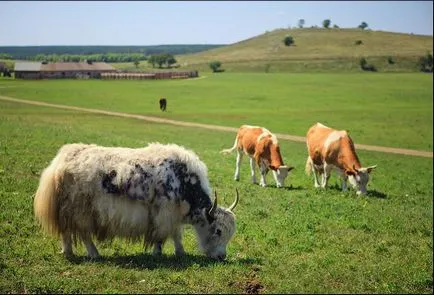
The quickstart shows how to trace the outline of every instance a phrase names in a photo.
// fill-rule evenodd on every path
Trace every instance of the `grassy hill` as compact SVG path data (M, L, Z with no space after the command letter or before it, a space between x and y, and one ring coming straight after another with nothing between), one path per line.
M365 57L381 71L417 71L415 64L420 57L433 50L433 37L407 34L355 29L338 29L304 28L302 29L278 29L237 43L197 53L181 55L176 57L181 67L196 68L203 70L208 69L208 63L215 60L222 61L225 71L272 71L277 72L281 71L340 70L359 70L359 58ZM288 47L283 44L283 39L288 35L293 36L295 43ZM390 65L386 59L391 55L396 63ZM354 45L357 40L363 41L362 45Z

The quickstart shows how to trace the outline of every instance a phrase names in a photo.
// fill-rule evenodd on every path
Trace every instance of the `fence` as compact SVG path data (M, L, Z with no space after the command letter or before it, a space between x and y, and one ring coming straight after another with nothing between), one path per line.
M198 71L194 71L190 72L168 72L146 73L101 73L101 79L105 79L126 80L124 79L131 80L155 79L181 79L194 78L199 76Z

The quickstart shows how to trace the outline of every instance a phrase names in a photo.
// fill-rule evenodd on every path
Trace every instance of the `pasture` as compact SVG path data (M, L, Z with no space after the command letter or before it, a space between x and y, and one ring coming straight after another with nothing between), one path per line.
M305 144L280 140L284 162L296 167L287 180L285 188L276 189L270 173L267 189L251 184L247 159L242 163L240 183L232 180L236 155L224 156L218 152L233 145L234 133L150 123L143 121L19 104L0 101L0 292L5 293L304 293L433 293L433 271L433 159L358 150L358 154L363 165L378 165L368 186L368 196L357 196L352 191L344 193L338 188L336 174L332 175L329 190L314 189L312 179L303 173L307 154ZM316 74L232 74L214 75L206 73L207 78L196 80L162 81L0 81L0 95L61 104L164 117L173 119L237 127L243 123L263 125L274 132L304 136L309 126L318 121L348 130L356 143L370 144L432 151L432 76L419 74ZM33 219L33 197L41 174L62 144L74 142L94 143L109 146L139 147L155 141L181 144L195 151L208 167L210 183L220 196L221 205L230 206L236 187L240 193L240 202L235 211L237 218L237 231L228 246L228 258L223 264L206 258L197 250L192 227L186 227L184 238L186 257L175 258L173 245L170 241L159 258L151 257L151 251L143 253L142 244L129 244L121 240L98 246L103 258L93 261L84 257L86 251L80 243L77 258L69 261L59 254L60 242L41 233ZM159 97L168 98L167 113L160 112L158 102Z
M273 132L304 136L309 126L319 121L332 127L348 129L355 143L387 146L432 151L433 93L432 75L421 74L382 74L378 73L340 74L278 74L232 73L214 74L205 72L200 74L199 79L162 81L64 80L34 81L0 80L0 95L32 100L113 111L156 116L178 120L236 127L246 123L266 126ZM167 110L164 114L160 111L158 101L162 97L168 98Z

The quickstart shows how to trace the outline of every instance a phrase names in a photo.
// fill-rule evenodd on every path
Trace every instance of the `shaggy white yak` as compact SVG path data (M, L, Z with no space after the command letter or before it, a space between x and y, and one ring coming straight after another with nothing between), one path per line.
M115 237L121 237L134 241L143 240L146 247L154 245L153 254L161 254L164 242L169 238L173 239L175 246L175 254L180 255L184 253L182 242L182 224L191 224L196 231L200 247L208 256L220 260L226 258L226 247L235 231L235 216L232 212L238 202L238 191L234 203L227 209L217 206L217 193L213 204L210 197L211 190L207 175L207 168L195 153L175 144L164 145L157 143L151 143L147 147L138 149L100 146L84 144L69 144L62 146L49 166L42 173L34 201L34 213L41 226L47 233L60 237L62 241L62 252L67 256L73 255L72 243L80 239L84 244L90 257L98 257L99 253L91 238L95 237L99 240L110 240Z

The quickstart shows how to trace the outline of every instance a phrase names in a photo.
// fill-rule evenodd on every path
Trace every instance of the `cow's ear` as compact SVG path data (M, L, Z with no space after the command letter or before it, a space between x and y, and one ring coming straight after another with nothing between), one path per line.
M346 170L345 172L346 176L351 176L349 175L355 176L356 173L354 171Z
M378 165L373 165L375 166L371 166L366 168L368 173L369 173L374 170L377 166Z

